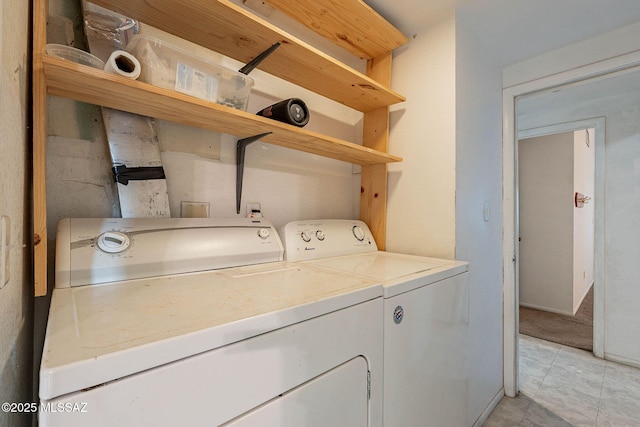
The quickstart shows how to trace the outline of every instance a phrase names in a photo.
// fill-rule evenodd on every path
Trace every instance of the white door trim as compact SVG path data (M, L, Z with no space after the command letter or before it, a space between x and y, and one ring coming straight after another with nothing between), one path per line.
M513 397L518 394L518 292L517 282L518 272L518 250L516 238L518 228L516 211L517 205L517 154L516 103L519 96L540 92L567 85L580 84L593 79L607 78L615 73L623 73L640 66L640 51L589 64L581 67L503 89L503 299L503 333L504 383L505 395ZM594 316L604 316L604 312L594 307ZM596 279L602 272L595 271ZM604 330L598 339L604 339ZM599 324L604 328L604 321ZM604 160L604 155L599 156ZM600 341L597 345L603 345Z

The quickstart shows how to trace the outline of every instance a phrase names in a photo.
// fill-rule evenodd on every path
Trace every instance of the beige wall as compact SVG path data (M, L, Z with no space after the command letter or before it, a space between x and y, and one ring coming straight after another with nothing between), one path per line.
M422 32L394 56L392 88L408 97L406 102L392 107L389 151L403 158L403 162L389 165L387 228L387 250L427 256L455 258L455 163L456 121L455 117L456 51L455 17L452 12L450 17Z
M29 154L30 136L28 132L30 93L29 2L18 0L0 0L0 191L0 215L10 217L10 280L0 291L0 402L32 402L33 314L33 296L30 258L31 239L30 222L30 158ZM30 415L0 412L0 426L32 425Z
M520 234L520 304L532 308L571 315L573 306L573 224L574 208L572 198L574 186L574 142L573 131L550 135L519 140L518 155Z

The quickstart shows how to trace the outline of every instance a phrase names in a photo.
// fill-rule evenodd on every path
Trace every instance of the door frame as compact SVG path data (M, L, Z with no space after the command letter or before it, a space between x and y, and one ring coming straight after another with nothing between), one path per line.
M640 66L640 52L634 52L612 58L509 87L503 89L503 265L503 375L505 395L514 397L519 393L518 376L518 260L519 255L517 241L518 230L517 211L517 141L518 137L516 125L517 101L519 97L570 85L581 84L630 71ZM604 306L597 311L594 306L594 316L601 316L600 324L603 330L598 333L600 342L596 343L594 333L594 353L596 345L601 346L600 350L604 351ZM594 280L598 279L597 275L603 272L594 272ZM604 162L604 152L599 156ZM600 300L604 304L602 296Z

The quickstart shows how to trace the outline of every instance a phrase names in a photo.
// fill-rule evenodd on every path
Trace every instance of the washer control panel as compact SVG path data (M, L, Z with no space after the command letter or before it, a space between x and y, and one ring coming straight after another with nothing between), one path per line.
M377 251L377 246L370 230L364 222L357 220L327 219L329 220L318 220L296 221L287 224L279 230L281 239L285 249L285 259L292 261L302 261L337 256Z

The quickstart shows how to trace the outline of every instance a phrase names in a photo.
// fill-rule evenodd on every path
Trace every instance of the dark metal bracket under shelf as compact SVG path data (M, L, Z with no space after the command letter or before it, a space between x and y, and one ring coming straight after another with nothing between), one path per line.
M237 141L236 148L236 164L237 168L236 181L236 209L238 215L240 210L242 191L245 157L245 153L247 146L272 133L273 132L267 132L261 134L241 139Z

